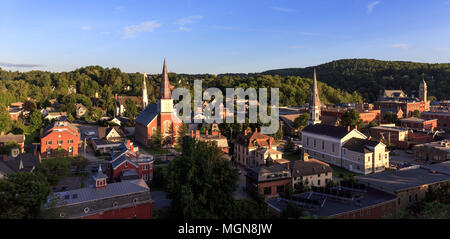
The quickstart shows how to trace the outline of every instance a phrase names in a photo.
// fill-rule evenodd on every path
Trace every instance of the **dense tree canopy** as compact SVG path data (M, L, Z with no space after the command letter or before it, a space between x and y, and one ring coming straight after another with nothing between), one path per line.
M343 89L349 92L359 92L366 100L371 101L376 100L381 90L390 89L402 89L409 95L415 95L417 98L420 83L424 78L428 86L428 94L440 100L449 98L450 86L450 64L433 64L395 61L384 61L369 59L343 59L315 66L317 73L318 81L324 82L328 84L332 87ZM293 68L273 70L263 72L263 74L276 75L285 77L289 76L312 77L314 67L308 67L306 68Z

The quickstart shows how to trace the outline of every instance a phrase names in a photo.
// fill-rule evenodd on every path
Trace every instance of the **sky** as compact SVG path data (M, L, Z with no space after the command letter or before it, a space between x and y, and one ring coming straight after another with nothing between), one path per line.
M0 69L16 71L43 70L55 72L70 71L83 66L98 65L105 67L117 67L126 72L145 72L153 74L161 72L164 57L166 58L169 72L184 73L252 73L273 69L312 66L340 59L361 58L437 63L450 63L450 0L289 0L117 0L2 0L0 6Z

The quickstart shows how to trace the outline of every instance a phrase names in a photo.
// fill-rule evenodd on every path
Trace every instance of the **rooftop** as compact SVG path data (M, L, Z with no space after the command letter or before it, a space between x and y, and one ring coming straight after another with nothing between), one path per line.
M422 185L431 184L450 180L449 168L450 166L450 161L446 162L432 165L433 166L420 166L416 168L411 168L403 170L393 171L387 171L379 173L362 176L357 176L356 179L360 182L375 186L381 189L386 189L392 192L402 191L411 188L418 187Z
M343 145L343 147L348 149L349 150L357 152L365 153L367 152L366 150L372 151L374 150L370 148L376 147L381 142L369 140L356 138L353 138L349 140Z
M62 201L58 203L58 206L75 204L90 201L100 200L102 199L116 197L129 194L142 192L149 191L148 187L145 183L139 182L143 180L142 179L134 181L124 181L117 183L112 183L103 188L97 188L91 187L83 188L62 192L55 193L56 196L59 196Z
M330 172L332 172L332 168L328 164L313 158L309 157L308 157L308 161L298 160L291 162L292 174L293 177L304 176L319 174Z
M349 212L362 209L393 200L397 197L377 190L368 188L365 192L352 192L351 194L354 199L348 198L349 199L341 198L334 198L328 194L317 193L312 191L294 195L297 200L292 200L292 201L303 208L311 214L320 217L330 217ZM281 197L277 197L266 200L267 203L273 208L280 212L283 211L291 200ZM309 203L306 204L302 203L305 201Z
M334 126L323 124L315 124L313 125L309 125L305 127L302 131L303 132L312 133L314 134L325 135L336 138L342 138L346 136L349 132L348 132L347 128L340 126Z
M419 123L423 123L427 121L429 121L429 120L416 117L411 117L409 118L404 118L399 120L402 122L408 122Z

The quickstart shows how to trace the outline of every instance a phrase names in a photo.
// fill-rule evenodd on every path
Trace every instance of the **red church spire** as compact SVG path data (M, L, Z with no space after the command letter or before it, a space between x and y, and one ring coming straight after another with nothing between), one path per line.
M167 70L166 61L164 58L164 63L163 68L162 77L160 89L160 99L171 99L171 95L169 79Z

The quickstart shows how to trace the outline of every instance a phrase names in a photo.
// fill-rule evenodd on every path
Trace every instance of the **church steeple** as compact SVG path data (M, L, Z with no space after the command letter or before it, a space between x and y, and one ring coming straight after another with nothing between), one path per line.
M164 58L164 62L162 76L160 91L160 99L171 99L170 84L167 69L166 61Z
M148 97L146 83L147 74L145 73L144 72L143 87L143 91L142 89L143 97L143 109L145 109L148 105Z
M308 125L321 123L320 118L319 120L320 114L320 100L318 90L316 75L316 71L314 67L314 76L312 88L311 93L311 98L309 107L310 117L309 122L308 120Z

